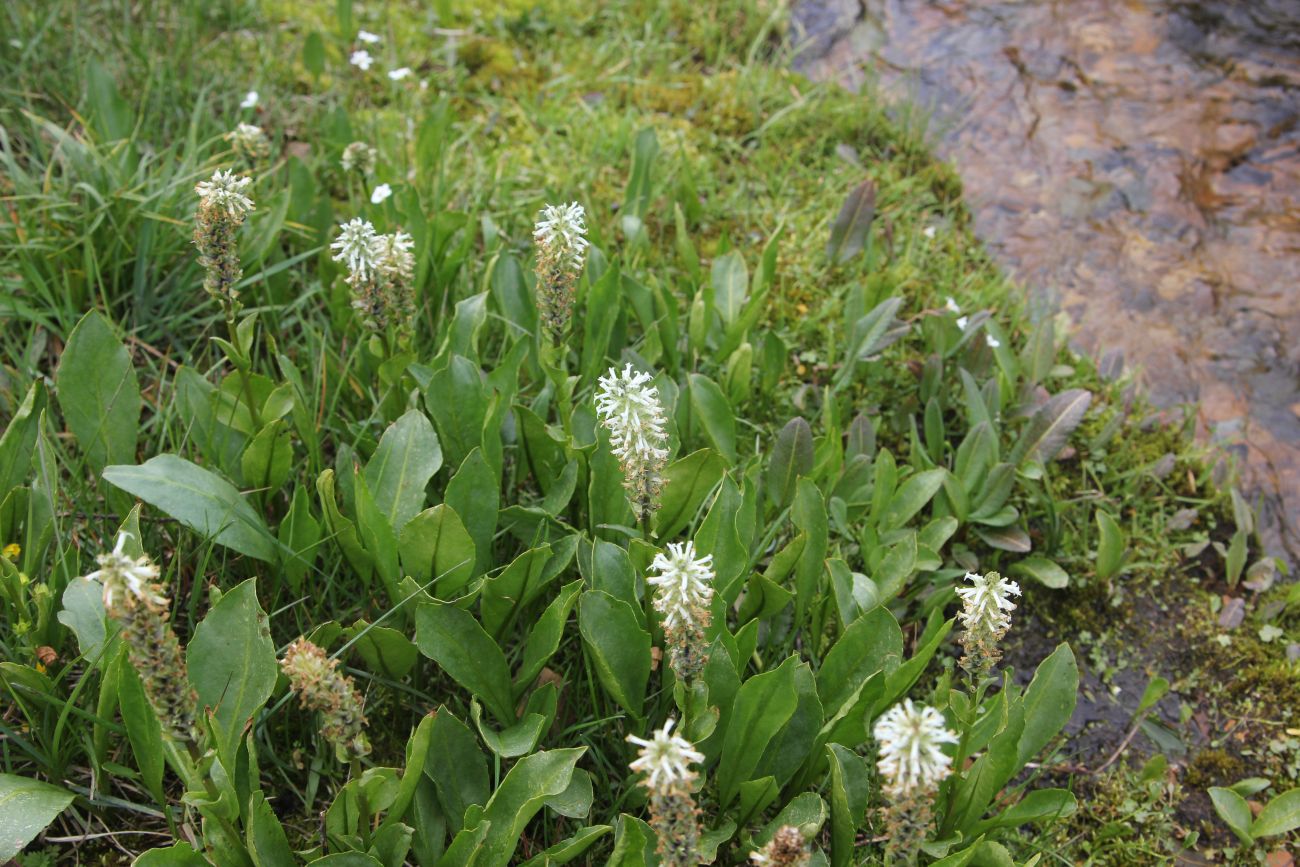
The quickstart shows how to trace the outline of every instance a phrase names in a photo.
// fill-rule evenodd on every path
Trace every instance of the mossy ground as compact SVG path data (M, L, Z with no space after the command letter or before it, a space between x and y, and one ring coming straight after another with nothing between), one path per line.
M1007 338L1022 346L1043 330L970 233L958 178L872 98L809 82L785 67L782 8L777 3L536 3L517 0L475 4L374 3L352 9L358 24L384 36L378 70L363 75L329 42L325 73L309 70L302 50L309 33L335 29L334 3L229 2L125 9L115 2L10 6L11 42L0 47L4 81L0 123L13 126L28 111L86 138L86 68L66 58L90 58L133 99L136 144L164 154L149 185L166 191L141 203L128 188L106 213L123 231L154 220L160 230L150 246L89 244L97 229L61 211L18 210L12 201L0 233L4 253L34 241L49 246L61 282L42 289L0 261L0 286L23 299L3 337L0 406L11 412L27 372L49 364L86 304L98 301L135 332L138 364L155 366L162 381L178 353L211 364L205 338L217 322L214 311L194 311L193 294L170 291L194 274L184 214L193 170L166 148L188 137L208 148L244 114L269 130L283 153L328 175L343 145L358 137L381 147L381 180L400 178L420 156L418 129L430 113L447 112L452 171L440 187L444 208L482 215L485 256L504 248L526 255L532 214L543 199L578 199L599 213L592 226L607 226L625 205L631 157L640 130L654 129L658 144L640 265L667 285L731 248L743 249L753 263L769 239L776 238L775 282L766 324L792 351L784 404L750 409L761 423L818 408L818 394L843 346L842 305L850 287L865 284L873 297L906 294L913 310L939 309L950 296L965 310L994 310ZM1081 716L1053 777L1087 794L1085 810L1038 846L1056 863L1161 863L1187 843L1220 851L1231 842L1208 808L1203 787L1264 775L1281 791L1300 777L1300 675L1284 654L1285 639L1257 640L1267 600L1254 601L1246 625L1228 633L1216 626L1215 606L1229 592L1212 542L1226 543L1234 517L1223 481L1181 425L1159 420L1122 383L1109 381L1055 338L1047 384L1090 389L1096 400L1072 450L1048 469L1042 510L1028 518L1035 547L1049 547L1073 579L1069 590L1028 592L1011 660L1027 671L1059 640L1071 641L1087 673ZM292 357L324 354L331 378L348 381L347 347L329 349L303 335L342 332L347 302L317 283L286 275L278 293L297 302L277 338ZM860 387L860 411L885 417L882 443L904 454L924 357L870 373ZM832 265L824 254L831 223L847 193L866 177L877 189L872 254ZM1157 715L1175 740L1154 745L1143 733L1104 774L1090 774L1122 740L1146 681L1156 674L1174 684ZM1127 569L1107 583L1094 578L1097 503L1115 504L1130 546ZM391 753L405 736L402 711L379 702L369 708L378 751ZM295 744L286 742L267 770L293 790L304 777ZM1300 609L1274 590L1275 620L1294 639L1300 631ZM320 243L332 222L328 213L317 224L288 226L303 251ZM160 407L151 435L157 445L170 436L172 408ZM35 162L38 144L14 136L16 159ZM78 852L80 863L116 863L117 854ZM412 78L390 83L382 69L411 66ZM236 107L250 88L262 96L254 113ZM349 440L375 437L374 425L346 430ZM1159 749L1170 753L1168 769L1144 763ZM415 691L426 700L442 686L424 682Z

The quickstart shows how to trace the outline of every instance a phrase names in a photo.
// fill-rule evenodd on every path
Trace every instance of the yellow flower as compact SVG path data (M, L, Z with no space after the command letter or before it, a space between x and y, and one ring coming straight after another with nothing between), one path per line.
M16 561L21 553L21 546L17 543L10 543L0 550L0 555L12 562Z

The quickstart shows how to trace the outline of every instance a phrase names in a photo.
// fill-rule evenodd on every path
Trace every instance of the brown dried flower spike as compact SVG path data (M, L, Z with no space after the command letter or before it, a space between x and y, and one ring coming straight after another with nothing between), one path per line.
M287 648L281 665L293 691L299 695L302 706L319 712L322 717L321 733L335 747L336 757L343 763L366 755L372 750L365 732L364 701L351 678L337 672L337 660L328 658L324 650L301 636Z

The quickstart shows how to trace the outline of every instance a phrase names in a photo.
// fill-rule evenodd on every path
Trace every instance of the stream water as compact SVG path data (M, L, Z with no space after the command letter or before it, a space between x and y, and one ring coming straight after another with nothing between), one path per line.
M1200 433L1241 455L1244 488L1262 501L1266 545L1297 563L1300 553L1300 342L1293 340L1300 317L1300 0L1180 2L1176 0L810 0L797 5L793 20L803 46L796 64L815 78L838 80L854 88L870 80L886 98L923 110L937 151L959 168L978 233L997 258L1037 299L1067 312L1077 325L1076 342L1088 351L1120 350L1157 405L1197 401Z

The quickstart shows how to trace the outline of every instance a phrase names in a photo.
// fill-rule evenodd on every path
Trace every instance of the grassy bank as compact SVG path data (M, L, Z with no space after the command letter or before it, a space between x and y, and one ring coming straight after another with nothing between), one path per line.
M1286 802L1253 827L1231 811L1274 800L1300 777L1295 669L1284 654L1300 627L1296 594L1268 586L1269 562L1256 560L1251 512L1175 419L1156 417L1126 385L1072 352L1052 320L1034 321L970 234L957 178L877 104L788 72L784 10L776 3L674 3L575 4L57 3L8 6L1 92L0 415L0 582L1 780L41 780L27 838L54 820L23 863L125 863L149 847L172 847L140 863L654 863L659 821L625 736L645 737L671 719L697 748L698 855L737 864L790 824L820 863L878 863L903 821L880 773L873 724L904 698L938 709L960 740L955 770L934 792L922 863L1164 863L1185 847L1249 861L1286 845ZM623 491L627 475L592 404L600 376L628 364L655 377L669 451L658 511L638 516ZM367 328L332 242L353 217L413 237L412 310L380 298L381 328ZM188 672L122 627L123 614L85 579L126 528L129 556L151 556ZM208 296L193 242L197 184L220 168L246 175L256 207L236 229L238 304ZM582 204L589 241L571 321L559 341L539 322L534 221L546 203ZM667 543L689 540L711 558L713 601L701 618L702 671L679 668L648 578ZM322 726L340 707L304 707L275 661L301 635L328 651L364 699L369 751L338 749ZM998 571L1022 589L1001 666L982 679L960 667L964 575ZM197 723L173 732L158 693L180 683ZM1232 837L1204 792L1249 780L1219 801L1253 845ZM376 149L372 171L342 165L352 142ZM236 148L236 124L260 126L268 147ZM1243 625L1218 625L1231 599L1245 600Z

